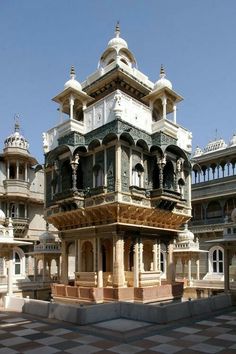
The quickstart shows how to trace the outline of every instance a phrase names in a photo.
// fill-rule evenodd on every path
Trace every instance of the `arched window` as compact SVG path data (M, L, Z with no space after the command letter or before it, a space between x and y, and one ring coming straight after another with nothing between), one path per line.
M69 159L68 161L64 161L61 167L61 188L62 192L68 190L72 187L72 172Z
M163 170L163 184L165 189L174 190L174 170L173 165L171 161L167 161L167 162Z
M209 253L209 258L210 262L209 267L210 272L213 273L222 274L224 271L224 255L223 250L221 247L217 246L217 247L212 248Z
M93 171L95 179L95 187L103 186L104 184L104 174L103 170L101 166L97 164L93 167Z
M167 272L166 271L165 254L162 250L160 253L160 271L163 273Z
M142 187L142 175L144 171L144 170L143 166L139 163L135 165L132 172L132 181L133 185L138 187Z
M160 188L160 170L157 164L156 164L153 170L153 189L157 189Z
M18 248L13 250L13 257L14 271L14 275L20 276L18 275L24 275L25 270L24 263L24 254L22 250Z

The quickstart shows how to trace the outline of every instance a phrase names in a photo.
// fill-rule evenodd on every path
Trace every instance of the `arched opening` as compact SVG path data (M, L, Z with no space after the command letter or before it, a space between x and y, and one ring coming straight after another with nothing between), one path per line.
M70 279L74 279L75 275L74 273L75 271L75 247L74 243L71 243L68 247L68 278Z
M91 242L89 241L85 241L82 248L82 268L84 272L92 272L94 271L93 256L93 246Z
M157 164L155 164L155 166L153 170L153 189L157 189L160 188L160 170Z
M167 161L167 162L163 170L163 185L165 189L174 190L174 170L173 165L171 161Z
M142 175L144 171L144 170L143 166L139 163L137 163L134 167L132 171L132 182L133 186L136 186L141 188L142 186Z
M222 274L223 274L224 270L224 253L223 248L219 247L221 246L218 246L211 248L209 252L209 262L210 260L209 268L211 269L209 269L211 273Z
M104 172L102 168L99 164L98 164L93 167L94 179L95 183L95 187L103 186L104 184Z
M149 271L153 269L153 247L151 242L146 241L143 245L143 259L144 271Z
M67 160L63 162L61 168L61 188L62 192L67 190L71 189L72 185L72 173L71 169L70 162L71 161Z

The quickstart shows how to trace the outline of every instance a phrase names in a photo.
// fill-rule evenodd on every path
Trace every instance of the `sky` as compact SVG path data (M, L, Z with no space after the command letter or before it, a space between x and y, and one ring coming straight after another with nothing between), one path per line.
M0 0L0 145L4 148L4 139L14 132L15 116L19 115L20 131L30 144L30 153L37 158L39 163L43 163L42 133L59 123L58 105L50 99L63 90L64 84L68 79L71 65L75 66L78 81L82 82L96 70L99 59L106 47L109 40L114 37L115 22L120 21L121 37L126 40L138 63L138 68L154 82L158 81L161 63L165 67L167 78L172 82L174 90L184 97L184 101L179 104L177 114L177 123L190 130L193 135L193 150L198 146L204 148L208 142L218 138L223 138L227 144L236 130L235 122L236 98L236 0L86 0Z

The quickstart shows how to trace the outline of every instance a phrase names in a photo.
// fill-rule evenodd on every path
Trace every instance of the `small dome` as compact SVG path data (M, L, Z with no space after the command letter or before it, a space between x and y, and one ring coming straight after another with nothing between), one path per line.
M182 231L178 233L178 242L183 242L194 241L194 235L189 229L188 231L188 226L189 225L185 224L185 229Z
M236 145L236 134L233 134L233 136L230 141L229 144L229 146L233 146Z
M163 88L167 88L172 89L172 84L169 80L165 78L166 76L164 69L164 68L161 64L160 74L160 78L154 85L153 91L154 90L159 90Z
M75 81L76 74L75 76L75 71L74 66L71 66L70 76L70 80L67 81L64 85L64 89L70 88L69 87L74 89L79 90L81 91L82 89L81 85L76 79Z
M51 233L47 231L44 232L44 233L39 236L39 239L40 243L51 243L55 242L55 236Z
M29 144L27 140L21 135L20 136L19 129L19 124L17 121L15 124L15 132L5 139L4 143L5 147L6 148L13 147L22 148L26 150L28 150L29 146Z
M115 34L116 36L108 42L108 48L115 48L118 52L121 48L125 48L128 49L128 45L126 41L120 37L120 30L119 23L117 23L115 31Z
M120 27L118 22L115 29L115 37L111 39L108 43L107 47L103 53L98 64L98 68L101 69L105 68L107 66L112 63L116 62L118 65L122 62L127 65L131 68L136 66L136 61L132 53L128 48L128 45L126 41L120 37Z
M231 214L231 218L234 223L236 222L236 208L234 208Z
M203 152L200 147L197 146L194 152L193 157L197 157L203 154Z
M3 213L2 209L0 209L0 225L3 225L5 222L6 217L4 211Z

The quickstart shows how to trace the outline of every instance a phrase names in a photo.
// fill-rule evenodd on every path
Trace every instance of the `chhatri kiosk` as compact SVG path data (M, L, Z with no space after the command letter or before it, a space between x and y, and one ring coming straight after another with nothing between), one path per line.
M173 90L171 82L166 79L163 66L161 68L159 81L153 83L145 75L137 69L137 63L125 40L120 37L120 28L117 24L114 37L109 42L99 61L98 69L81 84L76 80L74 67L71 68L70 79L65 83L64 88L53 100L58 103L62 122L44 134L46 201L46 219L58 229L61 242L62 259L60 283L54 283L52 291L54 299L62 299L85 300L99 302L114 300L140 301L144 302L181 297L184 284L175 282L174 242L183 226L191 217L191 200L190 196L191 180L191 168L189 160L191 151L191 133L177 123L176 108L182 97Z

